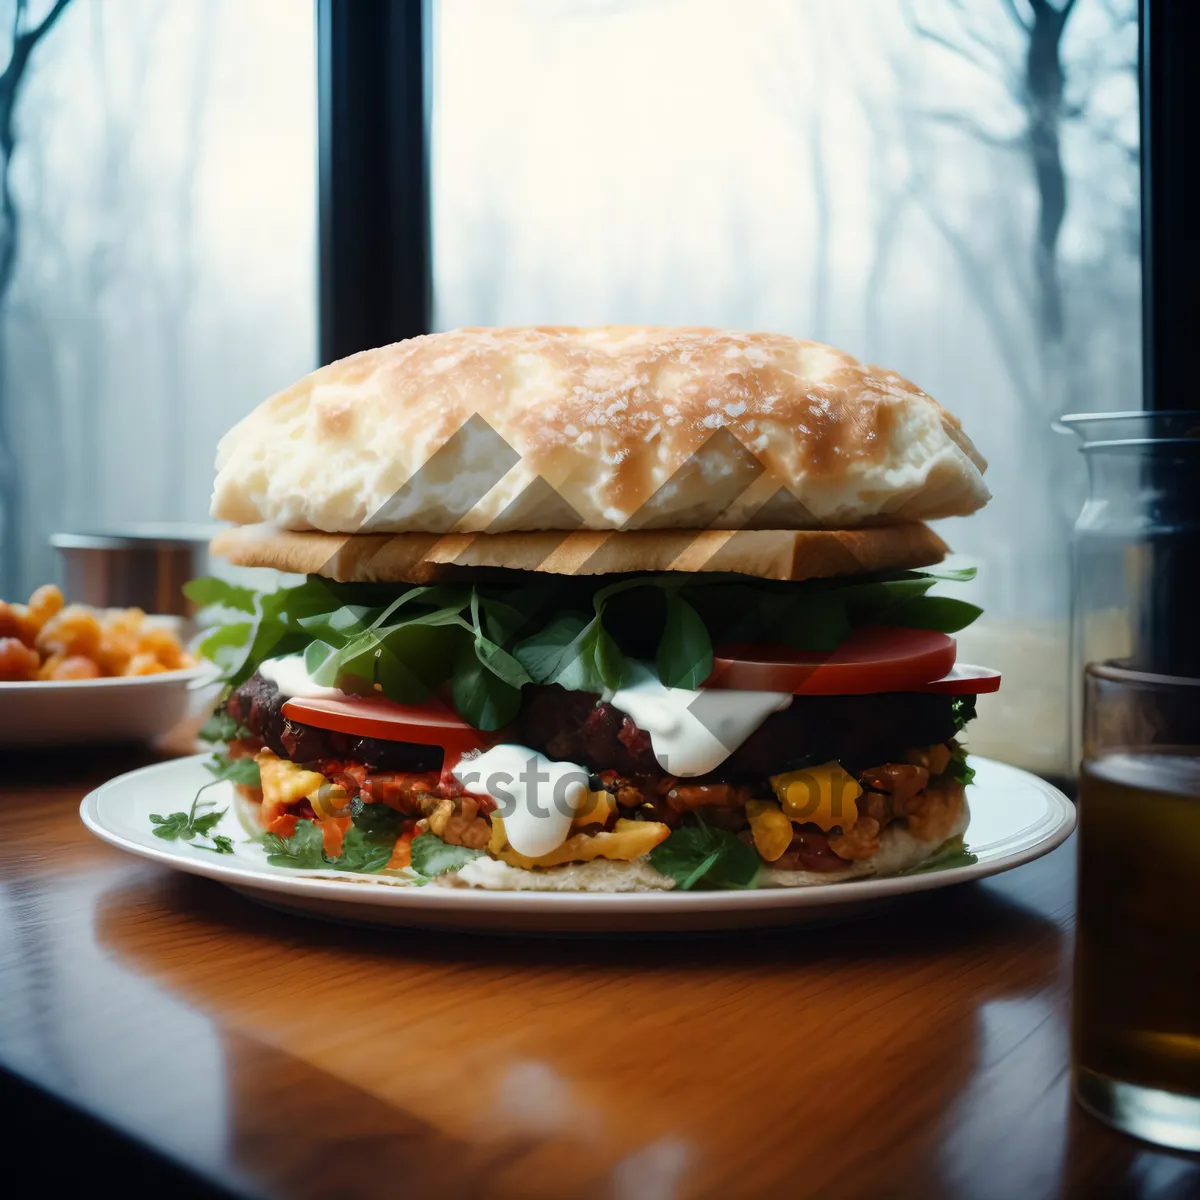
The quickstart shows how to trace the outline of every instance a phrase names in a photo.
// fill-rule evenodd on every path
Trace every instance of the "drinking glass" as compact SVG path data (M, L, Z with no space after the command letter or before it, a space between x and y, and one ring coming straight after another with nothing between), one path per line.
M1090 663L1084 673L1083 759L1079 787L1077 936L1073 1012L1073 1084L1078 1100L1095 1115L1130 1134L1172 1148L1200 1151L1200 680L1130 669L1126 660Z

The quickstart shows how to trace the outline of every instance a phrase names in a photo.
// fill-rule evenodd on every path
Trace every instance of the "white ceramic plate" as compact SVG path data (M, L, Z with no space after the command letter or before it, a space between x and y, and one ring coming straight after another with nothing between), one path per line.
M403 887L371 876L271 867L261 846L249 841L231 810L214 832L228 834L236 844L233 856L217 855L184 843L153 837L149 814L187 809L198 787L211 780L200 755L143 768L108 782L84 798L80 816L91 831L110 844L183 871L212 878L267 904L333 919L367 923L513 932L700 930L840 919L888 897L950 886L1002 872L1042 856L1062 843L1075 827L1075 807L1056 789L1033 775L987 759L971 758L978 775L968 793L973 815L965 840L978 860L972 865L894 878L872 879L808 888L726 892L660 892L627 894L499 892L435 886ZM218 784L205 794L222 807L232 799L231 785Z
M143 676L71 681L0 682L0 747L36 747L148 741L163 735L206 702L211 705L216 672L210 663L187 669Z

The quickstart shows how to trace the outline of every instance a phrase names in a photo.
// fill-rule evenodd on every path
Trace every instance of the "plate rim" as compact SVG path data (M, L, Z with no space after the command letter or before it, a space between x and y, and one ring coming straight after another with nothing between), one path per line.
M638 892L505 891L480 888L412 887L338 875L308 874L283 875L213 856L210 860L179 852L177 847L164 843L161 847L136 842L100 823L97 811L102 796L138 777L182 771L209 757L204 752L152 764L118 775L85 794L80 804L80 818L89 831L105 843L145 859L238 888L315 898L361 907L411 908L415 913L432 910L511 912L531 911L700 912L718 910L726 912L841 906L937 889L997 875L1034 861L1062 845L1073 834L1077 821L1076 807L1058 788L1031 772L975 754L973 760L1014 773L1035 786L1056 813L1055 827L1032 843L990 861L923 873L854 880L797 888L768 888L732 891L678 891L674 889Z
M0 681L0 696L13 696L29 693L43 695L65 691L160 685L205 680L211 675L214 682L220 674L212 663L199 663L190 667L174 669L137 676L114 676L77 680L42 680Z

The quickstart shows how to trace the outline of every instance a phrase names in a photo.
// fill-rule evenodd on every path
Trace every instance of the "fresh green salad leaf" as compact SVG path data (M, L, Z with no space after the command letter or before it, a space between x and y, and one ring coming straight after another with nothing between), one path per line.
M667 612L664 630L657 649L657 669L661 682L669 687L698 689L713 670L713 646L707 627L696 610L676 591L666 593Z
M198 732L198 738L211 743L226 743L251 736L250 731L244 727L222 706L214 711Z
M222 607L251 613L255 611L255 591L247 587L235 585L213 577L203 577L187 581L181 588L185 596L200 608L218 605Z
M254 758L246 757L230 758L226 753L218 752L211 755L211 761L204 764L206 769L215 776L214 782L226 781L251 787L261 787L261 780L258 766Z
M340 854L334 859L325 854L321 828L315 821L298 820L294 834L287 838L269 833L263 835L262 842L268 853L268 862L272 865L293 868L319 869L327 868L360 873L375 873L385 868L391 857L403 817L383 804L365 804L357 799L351 803L352 824L345 833Z
M391 858L396 838L388 834L364 829L353 823L345 834L341 853L334 863L337 869L365 873L373 873L383 869Z
M468 862L480 856L482 851L449 844L433 833L425 832L414 838L411 845L411 865L414 870L429 879L459 869Z
M198 648L201 655L209 659L226 670L232 669L240 660L244 654L245 644L251 633L253 627L251 623L236 621L215 626L199 643Z
M196 838L207 838L212 844L206 845L201 842L194 843L198 848L221 854L233 853L232 841L224 835L213 836L211 832L228 810L211 811L209 802L201 801L198 793L188 812L177 812L167 815L151 814L149 820L155 827L152 831L154 835L164 840L181 840L191 842Z
M331 865L324 855L322 831L314 821L302 820L297 822L295 832L289 837L285 838L277 834L267 833L262 836L262 843L268 854L268 863L274 866L297 868L322 868Z
M934 596L921 596L900 604L888 613L888 622L910 628L928 629L953 634L971 624L983 612L980 607L952 597Z
M698 886L708 889L741 889L753 887L762 861L755 850L730 832L706 825L697 816L696 823L683 826L672 833L649 853L650 864L659 872L673 879L681 890L689 890Z
M381 837L389 837L393 843L398 836L406 819L403 814L383 803L366 803L359 796L350 801L350 811L353 825L364 833Z
M592 692L618 688L632 676L631 659L654 661L659 676L671 686L696 687L709 675L714 644L767 640L815 650L834 650L859 625L885 623L955 633L979 615L976 605L927 593L939 580L966 581L973 570L940 572L896 572L848 581L836 579L783 582L728 574L646 573L604 582L604 577L559 576L498 583L412 587L399 594L387 584L341 584L312 575L299 585L254 595L215 580L194 580L188 594L221 608L231 618L207 634L200 651L224 667L226 683L234 688L251 676L265 658L303 652L314 679L329 686L354 680L401 703L418 703L447 683L458 712L477 729L496 730L511 721L519 709L521 687L530 682Z
M976 695L957 695L952 698L951 705L951 711L954 722L956 735L961 732L970 721L974 720L977 714L976 707Z
M975 769L968 763L966 750L960 746L946 767L945 774L967 785L972 783L976 774Z

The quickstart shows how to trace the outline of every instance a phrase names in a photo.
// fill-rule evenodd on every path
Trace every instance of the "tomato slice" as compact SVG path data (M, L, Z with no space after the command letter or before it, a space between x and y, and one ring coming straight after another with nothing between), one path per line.
M955 695L961 695L991 693L1000 690L1001 674L996 670L971 664L956 663L950 672L941 678L922 685L910 690L922 692Z
M469 750L485 748L489 743L485 735L468 724L449 706L434 698L417 705L402 705L381 696L347 696L343 698L314 698L292 697L283 704L283 716L298 723L338 732L390 741L439 746L450 756L458 756Z
M956 642L948 635L935 631L885 626L860 627L835 651L818 652L771 644L742 644L717 647L712 672L703 687L790 692L799 695L842 695L915 690L946 677L955 664Z

